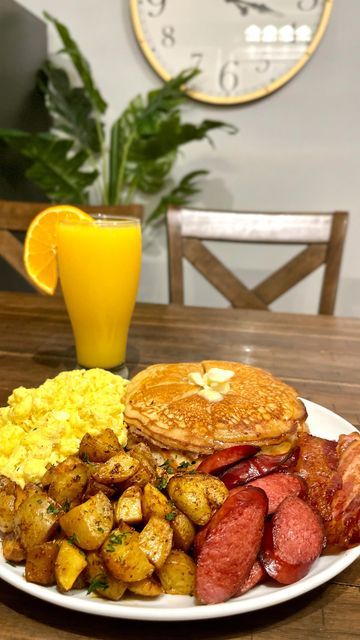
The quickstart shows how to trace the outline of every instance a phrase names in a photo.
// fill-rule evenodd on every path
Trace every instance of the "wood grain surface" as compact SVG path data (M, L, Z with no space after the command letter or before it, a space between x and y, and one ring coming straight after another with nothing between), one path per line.
M359 428L360 422L360 319L270 313L265 311L196 308L171 305L154 305L138 304L134 315L129 336L127 359L131 375L151 363L208 359L236 360L266 368L297 388L300 395L325 406L349 420ZM293 640L336 640L360 638L360 560L329 583L289 602L256 612L217 620L176 623L152 623L110 619L64 610L29 596L0 581L0 640L57 640L112 639L134 640L141 637L145 640L183 639L216 640L244 639ZM13 388L20 385L35 386L62 370L75 367L75 356L71 331L62 300L29 294L0 293L0 403L4 404Z

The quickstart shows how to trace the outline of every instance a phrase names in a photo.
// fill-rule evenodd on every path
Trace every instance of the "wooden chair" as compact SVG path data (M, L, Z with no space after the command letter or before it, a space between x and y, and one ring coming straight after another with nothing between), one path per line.
M268 309L271 303L321 265L325 266L320 298L319 314L333 314L348 218L348 212L316 213L253 213L169 208L167 215L169 263L170 302L184 305L183 256L236 308ZM251 290L247 287L203 244L204 240L240 241L238 242L308 245L301 252Z
M26 231L31 221L38 213L51 205L51 203L40 203L0 200L0 255L31 287L35 291L36 289L28 277L23 264L23 244L19 238L14 233ZM111 215L142 217L142 205L131 204L133 205L105 206L101 205L93 206L79 205L79 208L89 213L95 213L100 211L106 214Z

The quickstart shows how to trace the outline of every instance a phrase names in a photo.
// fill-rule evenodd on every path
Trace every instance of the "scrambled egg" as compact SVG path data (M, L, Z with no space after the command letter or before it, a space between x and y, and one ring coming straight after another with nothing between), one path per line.
M69 455L76 453L81 439L86 432L95 435L105 428L111 428L117 435L122 446L127 442L127 430L123 420L124 405L122 403L126 386L128 381L107 371L100 369L76 370L61 373L54 378L46 380L40 387L28 389L23 387L16 388L8 399L8 406L0 408L0 472L23 486L28 482L39 482L49 465L57 463Z

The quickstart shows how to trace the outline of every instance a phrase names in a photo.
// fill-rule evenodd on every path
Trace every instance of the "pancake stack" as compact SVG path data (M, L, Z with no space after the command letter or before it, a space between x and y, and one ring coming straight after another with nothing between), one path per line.
M211 360L194 363L182 363L153 365L136 375L128 384L125 402L125 420L132 434L162 449L174 450L200 456L239 444L254 444L261 447L275 447L281 444L290 449L304 425L307 416L305 407L294 389L264 370L241 363Z

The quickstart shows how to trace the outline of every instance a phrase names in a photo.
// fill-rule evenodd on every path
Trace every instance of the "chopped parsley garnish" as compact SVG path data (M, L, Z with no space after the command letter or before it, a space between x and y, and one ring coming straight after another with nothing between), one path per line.
M157 484L157 488L160 490L165 489L168 483L168 478L164 476L160 477L158 482Z
M175 514L177 513L173 511L165 515L165 519L169 521L170 521L174 520L177 514Z
M48 509L47 507L47 512L51 514L56 515L60 512L60 508L57 507L53 504L49 504Z
M108 588L109 586L108 582L106 580L106 576L103 574L98 574L91 582L88 587L87 591L87 595L98 590L104 590Z
M62 508L64 512L68 512L70 509L70 502L67 497L62 505Z
M114 545L121 544L123 544L127 536L131 536L131 532L130 531L128 532L123 532L118 534L112 533L108 540L106 547L106 551L112 552L116 550Z
M79 542L78 539L77 535L74 532L67 540L69 543L74 545Z
M160 467L164 469L165 472L169 474L173 474L174 472L174 470L172 466L171 465L170 460L166 459L163 464L160 465Z
M87 453L83 453L81 456L82 461L88 464L96 466L95 465L95 463L91 461L88 454Z
M180 469L186 469L190 466L194 465L195 463L195 461L190 462L186 461L182 461L178 467Z

